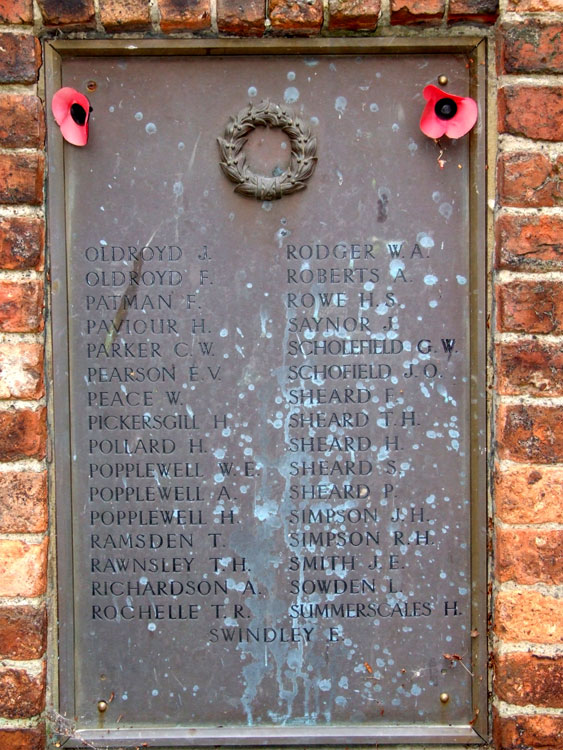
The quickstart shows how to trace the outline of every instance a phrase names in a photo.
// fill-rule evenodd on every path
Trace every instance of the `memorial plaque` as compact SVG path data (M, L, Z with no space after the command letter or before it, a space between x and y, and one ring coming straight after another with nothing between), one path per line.
M485 624L479 612L479 592L484 596L484 414L483 183L479 147L485 112L471 136L435 142L419 130L424 87L447 76L447 92L480 97L483 53L463 47L437 52L436 46L374 55L375 47L332 40L331 47L272 42L272 53L203 42L174 56L152 56L126 42L101 56L75 42L53 46L49 87L71 86L87 94L93 107L87 147L65 146L51 121L51 245L53 274L56 464L58 523L61 714L77 721L69 747L86 741L112 747L202 744L333 744L403 742L480 742L485 725Z

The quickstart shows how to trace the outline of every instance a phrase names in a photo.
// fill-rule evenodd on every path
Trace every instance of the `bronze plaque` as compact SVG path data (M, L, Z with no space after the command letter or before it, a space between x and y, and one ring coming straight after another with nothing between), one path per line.
M86 740L110 746L212 744L482 741L474 729L485 665L474 658L483 626L476 624L471 532L485 500L478 483L481 404L482 244L475 243L475 135L436 144L419 131L423 87L447 74L449 92L468 96L477 63L467 54L327 54L316 50L288 55L69 56L63 59L61 84L87 93L93 106L87 147L64 146L65 255L52 245L55 298L55 375L60 403L68 403L68 432L58 445L61 656L61 714L76 720L73 744ZM51 140L60 147L60 136L52 122Z

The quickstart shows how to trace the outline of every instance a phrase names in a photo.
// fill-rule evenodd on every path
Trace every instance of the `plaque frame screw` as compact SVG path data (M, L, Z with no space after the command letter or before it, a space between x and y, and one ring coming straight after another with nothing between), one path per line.
M92 80L89 80L86 85L87 90L91 92L95 91L97 89L97 85L96 81Z
M97 708L100 713L105 713L108 707L108 703L104 700L100 700L97 704Z
M438 83L443 86L447 85L448 83L448 77L445 75L440 75L438 78Z
M450 698L449 694L445 692L444 692L440 694L440 702L443 704L445 704L449 702L449 698Z

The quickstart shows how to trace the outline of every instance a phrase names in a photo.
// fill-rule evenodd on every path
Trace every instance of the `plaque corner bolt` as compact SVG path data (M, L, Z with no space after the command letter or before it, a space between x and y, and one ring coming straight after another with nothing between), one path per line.
M438 78L438 83L443 86L447 85L448 83L448 77L445 75L440 75Z
M440 694L440 702L443 704L445 704L449 702L450 695L447 693L444 692Z
M100 713L105 713L108 707L108 703L104 700L99 700L97 704L97 708Z

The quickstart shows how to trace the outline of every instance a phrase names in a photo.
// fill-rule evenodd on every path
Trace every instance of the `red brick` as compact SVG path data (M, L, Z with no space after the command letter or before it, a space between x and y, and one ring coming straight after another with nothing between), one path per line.
M513 717L500 717L495 711L494 722L494 747L498 750L554 750L560 750L563 746L563 717L548 715L520 715Z
M497 420L498 430L498 447L501 458L524 462L549 463L557 463L563 461L563 421L561 417L561 411L559 407L528 405L501 405L498 410Z
M131 31L146 30L151 29L151 20L150 15L149 0L100 0L100 20L107 32Z
M160 13L160 25L163 32L168 33L180 31L199 31L209 29L211 25L211 19L210 0L158 0L158 6Z
M0 32L0 47L2 51L0 58L0 83L33 83L37 80L38 72L41 62L41 49L39 40L30 35L25 34L12 34L8 32Z
M25 217L11 217L4 219L0 219L0 269L10 270L38 269L42 268L45 234L43 220Z
M378 23L381 10L381 0L329 0L329 30L350 30L354 31L367 30L374 30Z
M47 508L47 479L46 472L12 471L0 472L0 533L38 533L46 530L48 517Z
M46 589L47 539L37 543L30 543L15 539L0 539L0 596L11 597L19 596L26 597L33 597L42 595Z
M517 280L499 286L497 292L497 304L498 326L500 331L508 331L534 333L563 333L563 283L551 280L523 281Z
M95 13L94 0L37 0L43 19L45 25L51 27L63 27L67 29L74 28L78 29L83 28L95 28Z
M521 705L533 704L537 706L558 708L563 706L563 657L538 656L534 654L517 652L496 657L496 665L495 684L498 697L506 702Z
M563 270L563 217L547 215L516 215L504 214L497 219L496 230L496 258L497 268L530 271Z
M398 25L421 24L434 25L439 24L443 17L445 10L445 0L391 0L391 24Z
M323 23L323 7L322 0L286 0L269 0L269 13L272 29L277 32L281 32L289 34L315 34L319 32Z
M4 750L45 750L45 731L44 726L37 726L32 728L18 729L0 729L0 746Z
M495 23L499 9L499 0L450 0L448 14L448 22L460 22L464 21L476 23Z
M8 461L31 457L41 459L45 457L46 439L46 430L45 409L41 408L35 411L27 410L18 410L12 408L5 411L0 411L0 461Z
M29 148L42 147L44 140L44 121L42 104L38 97L31 95L7 94L0 96L0 146L5 148L22 147Z
M500 89L498 98L499 108L499 131L538 140L556 141L563 140L563 87L520 85L507 85Z
M223 0L217 0L217 20L219 32L226 34L235 34L239 36L262 36L265 27L266 7L265 0Z
M0 23L7 24L33 24L33 4L32 0L0 0Z
M37 279L29 281L0 281L0 331L7 332L30 332L43 330L43 283Z
M563 156L552 161L546 154L529 152L502 154L498 162L499 172L498 191L501 205L517 207L540 207L561 205L563 201Z
M498 218L496 226L496 260L497 268L530 271L563 270L563 218L559 216L543 215L516 215L504 214Z
M23 669L7 668L0 668L0 717L14 719L28 718L38 715L44 710L45 702L45 669L37 676L33 676Z
M497 530L496 541L496 575L498 580L504 582L509 580L522 584L533 584L539 582L550 584L556 584L563 583L563 531L557 530L539 530L502 528Z
M563 12L563 0L508 0L507 10L521 13L528 12L539 12L546 11Z
M502 591L497 594L495 606L495 633L501 640L513 642L525 641L534 643L559 644L563 642L563 600L532 590L527 591Z
M16 343L10 344L0 343L0 399L39 399L45 394L43 379L43 363L44 355L43 346L38 343Z
M506 523L525 524L560 523L563 513L563 467L541 466L534 467L526 466L497 466L495 474L495 505L498 518Z
M498 392L505 395L563 396L563 353L561 345L555 345L538 341L523 340L516 342L504 342L496 346L497 364L496 370Z
M500 59L501 71L509 73L558 73L563 72L563 23L544 24L534 20L518 24L503 25L499 30L500 44Z
M47 615L45 606L35 607L28 605L24 606L0 606L0 659L28 660L40 658L45 653L47 633Z
M0 157L0 203L11 204L25 204L40 205L43 201L44 156L38 153L2 153Z

